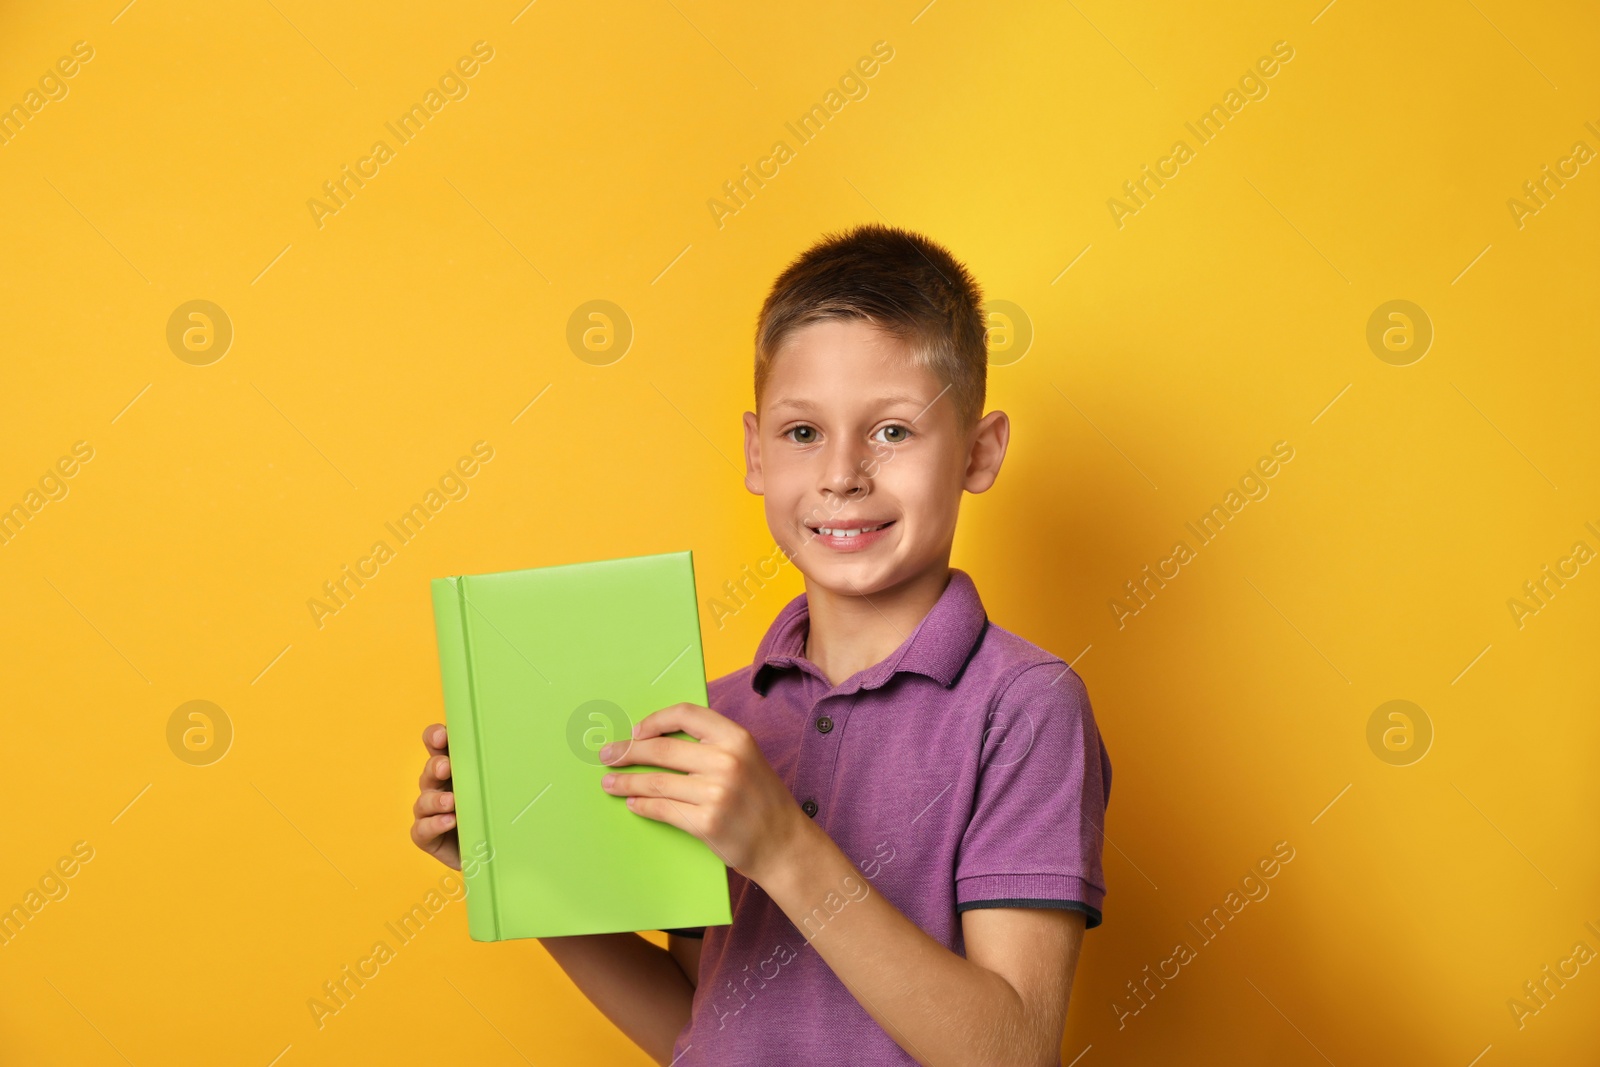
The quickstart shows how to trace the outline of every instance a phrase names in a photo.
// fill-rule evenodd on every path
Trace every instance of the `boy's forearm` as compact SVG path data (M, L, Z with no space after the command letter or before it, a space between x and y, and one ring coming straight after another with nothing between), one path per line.
M924 1065L1058 1063L1059 1041L1037 1033L1015 988L998 973L973 963L934 940L879 893L820 827L811 824L809 831L760 884L868 1013L900 1046Z
M670 1063L673 1043L690 1018L694 987L672 955L635 932L539 938L540 942L589 1000L618 1028L660 1064Z

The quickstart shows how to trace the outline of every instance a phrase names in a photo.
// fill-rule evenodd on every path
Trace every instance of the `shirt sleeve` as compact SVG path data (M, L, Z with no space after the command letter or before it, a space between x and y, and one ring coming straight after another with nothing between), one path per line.
M1065 663L1052 661L1024 669L1011 683L991 711L982 743L972 815L960 841L956 866L956 911L990 907L1039 907L1077 910L1086 913L1086 929L1100 925L1105 886L1102 863L1105 812L1111 786L1111 765L1098 731L1084 682Z

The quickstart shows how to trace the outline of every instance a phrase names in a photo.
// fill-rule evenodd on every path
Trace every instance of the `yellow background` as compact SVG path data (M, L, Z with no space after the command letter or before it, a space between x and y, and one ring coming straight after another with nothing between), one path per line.
M533 942L474 945L453 903L319 1031L306 1005L444 873L407 840L423 725L442 717L427 580L440 576L692 547L703 601L773 550L758 501L741 487L739 412L748 407L753 317L774 274L819 233L878 219L928 232L1032 320L1032 349L991 372L990 402L1014 419L1012 453L994 491L968 500L953 562L974 575L992 619L1077 663L1114 762L1104 926L1088 935L1063 1046L1064 1063L1583 1063L1600 1041L1600 963L1585 967L1520 1029L1506 1003L1600 925L1595 644L1600 577L1592 563L1519 629L1506 603L1581 540L1600 550L1595 355L1600 164L1591 162L1520 229L1506 203L1600 124L1596 14L1584 4L1222 4L1204 12L1102 3L849 5L468 3L435 6L114 1L7 7L0 30L0 103L17 102L80 39L95 55L0 153L5 235L0 504L12 506L80 439L95 455L0 553L8 797L0 907L17 903L78 840L95 855L0 953L0 1057L11 1063L645 1063ZM317 627L306 605L480 439L495 457L348 605ZM1295 459L1124 628L1107 605L1281 439ZM495 58L320 229L306 205L480 39ZM1280 840L1296 859L1122 1029L1114 1004ZM800 582L791 568L720 630L702 613L711 675L737 669ZM1368 316L1393 298L1421 305L1436 335L1420 362L1389 366L1365 342ZM1367 719L1391 698L1417 703L1436 733L1422 761L1393 767L1367 747ZM236 333L222 360L194 367L167 348L168 316L195 298L221 305ZM567 347L567 317L594 298L622 306L636 334L624 358L596 367ZM223 708L235 735L223 760L192 767L166 743L173 709L196 698ZM1281 39L1295 54L1210 145L1184 131ZM784 130L881 39L895 54L809 145ZM1106 202L1183 137L1196 157L1119 229ZM720 229L706 202L782 138L796 155Z

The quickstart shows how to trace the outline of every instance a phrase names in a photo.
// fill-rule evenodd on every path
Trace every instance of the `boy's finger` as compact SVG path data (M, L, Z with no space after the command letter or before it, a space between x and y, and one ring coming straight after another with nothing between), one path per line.
M411 832L413 841L420 846L425 848L443 834L456 827L456 817L452 812L415 820Z
M634 814L672 825L694 836L701 836L697 832L698 824L689 820L685 814L686 809L683 804L666 799L643 797L631 797L627 803L630 811Z
M689 703L680 703L653 712L634 726L633 737L640 739L666 734L681 730L700 741L715 741L726 735L726 728L734 724L718 712L706 707Z
M454 811L454 794L449 791L430 790L421 792L414 804L414 815L420 818L432 815Z
M648 765L686 772L704 772L714 767L718 757L715 748L702 742L687 741L679 738L656 736L638 740L622 739L602 747L598 755L603 765L614 767L630 765Z
M438 789L449 781L450 766L448 756L434 756L429 758L419 778L419 788L424 791Z
M679 804L698 805L705 800L703 781L684 775L667 772L617 773L610 784L601 787L611 795L669 799Z
M424 745L428 748L430 755L437 755L446 754L448 750L446 729L442 724L434 723L425 728L422 737Z

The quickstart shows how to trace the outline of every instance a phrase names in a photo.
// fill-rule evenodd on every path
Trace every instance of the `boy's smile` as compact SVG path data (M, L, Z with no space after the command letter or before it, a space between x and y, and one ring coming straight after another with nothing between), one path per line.
M962 491L980 492L992 485L1005 449L1008 426L1003 412L992 412L964 433L949 388L934 371L915 365L901 340L861 319L830 319L802 327L787 338L775 359L756 413L744 413L748 489L762 496L771 533L805 576L815 632L819 619L855 613L884 631L875 642L884 655L896 648L945 589Z
M841 552L861 551L878 540L879 535L884 533L894 520L889 520L877 523L847 524L842 519L832 521L824 525L809 525L806 527L814 532L818 541L825 546Z

